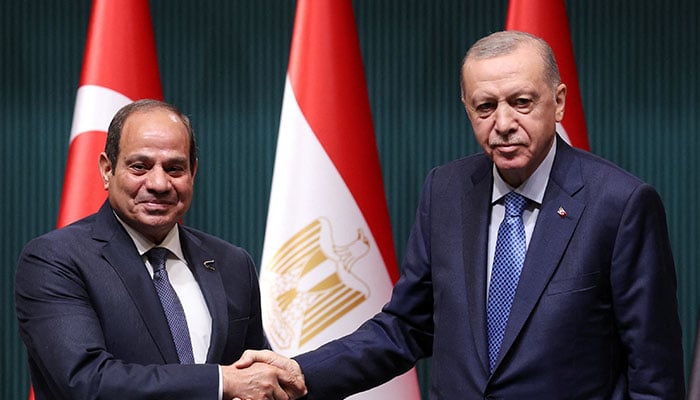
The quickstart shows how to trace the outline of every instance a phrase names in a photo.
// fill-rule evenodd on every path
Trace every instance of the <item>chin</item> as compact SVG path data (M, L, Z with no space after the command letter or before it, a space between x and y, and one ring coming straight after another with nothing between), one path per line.
M495 157L494 162L497 168L501 171L513 171L522 170L527 168L527 160L523 160L518 158L512 159L508 159L500 157Z
M159 215L149 214L147 215L142 215L138 217L139 222L144 225L154 227L164 227L175 224L177 221L177 217L173 215L167 214Z

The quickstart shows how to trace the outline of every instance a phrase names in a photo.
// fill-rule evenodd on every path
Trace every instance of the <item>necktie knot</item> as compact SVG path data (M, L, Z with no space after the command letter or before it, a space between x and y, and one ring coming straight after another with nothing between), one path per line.
M161 247L154 247L146 253L148 259L152 266L155 272L160 272L165 268L167 257L170 252L167 248Z
M527 199L523 196L517 193L513 192L509 192L505 197L505 202L506 216L517 217L521 217L527 203Z

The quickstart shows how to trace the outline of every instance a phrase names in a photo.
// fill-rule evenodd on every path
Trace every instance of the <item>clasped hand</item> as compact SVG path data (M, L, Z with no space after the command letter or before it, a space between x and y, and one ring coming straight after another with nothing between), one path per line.
M221 367L223 379L223 398L237 400L293 400L305 396L307 392L302 372L298 364L293 360L268 350L247 350L237 362L231 365Z

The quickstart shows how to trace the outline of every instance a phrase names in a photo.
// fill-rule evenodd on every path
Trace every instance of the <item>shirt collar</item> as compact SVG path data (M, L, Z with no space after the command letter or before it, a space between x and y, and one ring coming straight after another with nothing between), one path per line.
M494 183L492 193L492 203L496 202L508 193L513 191L522 195L531 201L541 205L555 157L556 149L556 140L554 140L550 149L546 156L531 176L527 179L517 188L513 188L505 182L498 172L494 163L493 170Z
M125 229L133 241L140 255L143 256L148 251L156 245L139 232L128 225L115 213L114 214L119 222ZM157 246L166 248L179 259L184 262L186 262L183 253L180 242L178 225L176 224L168 233L162 242Z

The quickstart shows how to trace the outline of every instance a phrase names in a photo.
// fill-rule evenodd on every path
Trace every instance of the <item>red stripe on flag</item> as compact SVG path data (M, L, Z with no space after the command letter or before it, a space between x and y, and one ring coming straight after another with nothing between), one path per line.
M68 162L66 167L62 198L58 219L57 226L64 226L85 216L99 209L106 197L98 167L98 155L103 151L106 139L106 132L98 131L80 133L70 144L68 154Z
M565 114L562 124L568 135L573 146L586 150L590 150L577 73L576 66L566 10L564 0L509 0L506 24L506 30L516 30L528 32L540 37L549 43L552 48L559 66L562 82L566 84L567 90Z
M294 93L303 115L350 190L377 242L391 280L395 283L398 278L398 271L379 160L376 145L361 55L351 0L315 1L299 0L297 6L288 72Z
M163 99L157 61L155 44L148 1L144 0L124 0L116 1L94 0L88 33L83 67L79 86L90 84L111 88L134 100L145 98Z

